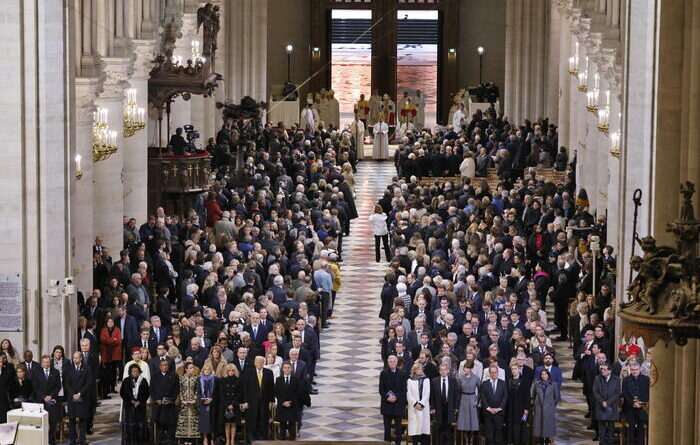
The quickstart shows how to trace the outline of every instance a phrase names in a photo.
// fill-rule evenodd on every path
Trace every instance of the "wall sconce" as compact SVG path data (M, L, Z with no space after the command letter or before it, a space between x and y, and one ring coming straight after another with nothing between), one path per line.
M599 94L599 75L597 72L594 76L594 85L593 90L586 93L587 98L587 102L586 109L595 115L597 115L599 107L598 108Z
M92 152L93 162L99 162L107 159L113 154L117 152L118 148L116 145L117 131L111 131L107 122L108 110L104 108L98 108L98 110L93 113L94 122L93 123Z
M449 47L448 52L450 55L455 55L456 53L456 48L450 48Z
M314 46L312 49L313 54L314 53L318 53L320 52L320 48L318 46Z
M586 57L585 60L585 67L583 71L578 73L578 90L581 92L587 92L588 70L588 57Z
M82 158L80 154L76 154L75 159L75 179L77 180L81 180L83 176L83 172L81 170L81 160Z
M568 69L569 74L575 77L578 76L579 72L578 70L579 66L579 44L577 41L575 44L575 51L574 56L570 57L569 60L569 71Z
M617 130L610 135L611 143L610 154L614 157L619 159L620 157L620 137L621 135L619 130Z
M145 128L145 112L144 108L138 106L136 97L137 89L131 88L126 90L126 94L127 98L123 108L123 129L124 137L128 138L132 136L137 132Z

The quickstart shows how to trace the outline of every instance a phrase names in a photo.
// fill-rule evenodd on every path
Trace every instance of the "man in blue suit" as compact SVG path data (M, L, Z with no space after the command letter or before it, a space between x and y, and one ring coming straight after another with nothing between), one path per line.
M244 327L244 331L249 333L252 341L258 345L262 345L263 342L267 340L267 329L264 325L260 323L260 315L256 312L251 314L250 320L250 324Z
M550 352L545 352L543 359L543 365L535 368L534 376L539 376L542 370L545 369L550 373L552 379L557 385L560 391L559 394L561 394L561 388L563 381L563 375L561 370L558 366L554 365L554 355Z

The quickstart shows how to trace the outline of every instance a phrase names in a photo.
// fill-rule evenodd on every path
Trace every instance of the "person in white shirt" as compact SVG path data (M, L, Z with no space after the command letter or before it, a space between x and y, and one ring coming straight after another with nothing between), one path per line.
M384 119L384 115L380 113L378 122L374 125L373 140L373 159L378 160L383 160L389 158L388 143L388 137L389 127Z
M300 120L300 127L306 131L312 131L315 129L316 125L312 108L312 102L309 102L305 108L301 111Z
M376 205L373 213L369 216L369 220L375 240L375 258L376 262L380 262L380 243L383 242L385 253L387 263L390 261L391 257L389 246L387 220L387 216L380 205Z
M466 120L466 115L464 111L464 106L463 104L459 104L458 109L455 111L452 122L453 125L456 130L460 128L461 128L462 125L467 123Z

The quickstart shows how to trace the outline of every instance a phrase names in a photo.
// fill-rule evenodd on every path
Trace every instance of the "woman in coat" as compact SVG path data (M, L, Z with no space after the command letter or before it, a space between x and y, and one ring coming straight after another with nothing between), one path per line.
M411 368L410 377L407 383L407 404L408 434L412 439L413 444L430 444L430 381L425 377L423 365L419 363L415 363Z
M141 368L136 364L132 364L128 370L129 377L123 380L120 390L120 395L123 402L122 422L122 436L126 445L132 444L136 445L147 442L149 438L147 416L147 404L150 394L150 390L148 382L141 374Z
M197 439L200 437L199 428L199 390L198 379L195 374L195 365L191 362L186 362L184 374L180 378L180 391L179 398L180 404L177 419L176 438L181 439Z
M222 211L221 207L216 199L216 192L210 191L207 196L207 199L205 203L206 214L206 227L213 227L215 223L221 219Z
M505 422L507 426L506 442L516 445L525 445L529 443L529 439L527 429L527 423L530 407L530 387L528 382L522 378L518 364L514 364L510 366L511 378L507 381L508 397L508 403L506 409L506 413Z
M234 445L237 423L240 417L239 408L241 398L239 380L239 375L238 368L231 363L226 365L226 376L220 379L217 386L218 392L218 402L217 406L218 416L218 424L223 425L226 439L225 445Z
M464 158L459 167L461 177L474 178L476 173L476 164L472 156L472 153L468 150L464 153Z
M199 431L202 436L203 445L208 445L211 441L211 435L214 431L215 427L215 406L216 382L211 365L205 363L202 368L198 383L198 387L200 396L199 401Z
M20 408L23 402L31 402L34 391L32 383L28 378L26 369L23 364L16 367L16 374L9 384L9 391L10 409Z
M531 394L533 401L532 407L534 414L532 428L532 435L545 441L555 437L557 428L556 423L556 404L559 399L559 393L558 386L552 381L550 372L542 368L537 380L533 383Z
M461 431L466 433L466 443L469 445L478 443L478 433L480 427L478 417L478 409L477 405L479 400L478 389L482 380L473 372L474 362L468 359L462 368L462 372L458 373L457 378L460 385L460 391L461 395L457 423L457 430Z
M101 380L102 388L102 393L106 396L110 393L115 392L117 375L121 359L122 339L120 329L115 326L114 319L110 317L106 319L105 325L102 329L100 335L100 361L103 366L105 371Z

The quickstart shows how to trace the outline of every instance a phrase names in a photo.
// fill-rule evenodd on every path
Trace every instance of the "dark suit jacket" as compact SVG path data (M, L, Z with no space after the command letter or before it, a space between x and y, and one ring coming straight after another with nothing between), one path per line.
M479 393L479 397L481 402L481 406L484 410L487 408L500 408L505 409L507 401L507 396L508 396L505 382L501 380L497 380L497 386L496 393L493 392L492 384L490 379L485 380L487 381L482 382ZM500 412L499 414L504 414L504 412Z
M251 325L246 325L243 330L249 333L251 337L252 341L258 345L262 345L263 342L267 340L267 329L262 323L258 325L257 334L258 336L254 335L254 331Z
M41 365L37 362L33 360L30 367L27 364L24 360L19 363L23 365L24 365L28 372L26 376L27 379L33 382L34 374L36 370L36 369L41 368Z
M176 407L174 403L176 398L179 394L179 380L177 375L173 372L169 372L163 375L160 371L151 376L151 382L150 384L152 404L152 419L154 423L173 425L177 422ZM156 402L164 398L169 398L172 403L158 405Z
M115 318L115 325L120 328L122 335L122 343L127 346L130 345L132 340L139 337L136 319L132 315L126 314L124 325L124 327L122 330L121 323L121 318Z
M438 376L431 379L430 400L430 407L435 410L435 422L439 424L442 422L445 407L447 410L447 421L451 423L456 421L456 413L459 408L459 403L461 394L461 390L458 382L453 376L448 376L447 400L443 400L442 389L442 377Z
M231 304L227 303L225 305L223 311L221 308L220 304L217 302L214 306L215 311L216 309L217 317L221 319L222 318L228 320L228 319L230 312L234 310L234 308Z
M44 403L44 407L49 414L50 422L57 422L60 417L60 406L57 402L51 405L44 402L44 397L51 396L55 401L58 397L58 394L61 388L61 380L60 373L52 367L49 368L49 375L47 379L44 369L40 366L33 370L33 374L34 399L39 403Z
M594 379L593 390L593 396L595 400L595 409L596 419L600 421L614 421L619 419L618 405L621 394L621 386L620 379L612 374L606 383L605 377L599 375ZM605 408L601 405L605 401L609 408Z
M161 359L157 355L149 361L150 375L152 376L160 372L159 364ZM166 360L169 364L169 371L174 372L175 368L175 364L173 359L166 355Z
M394 372L390 372L389 368L385 368L380 374L379 383L379 393L381 400L380 411L382 415L403 416L407 402L407 379L406 375L402 370L398 369ZM390 391L396 396L397 400L392 403L387 401L387 395Z
M256 420L260 419L266 424L270 414L268 407L269 403L274 401L274 376L272 371L263 368L262 379L262 388L258 382L257 371L254 369L243 376L242 393L242 397L243 403L248 403L248 408L245 412L246 421L248 425L256 425Z
M648 413L643 409L637 409L633 407L634 398L636 397L642 402L649 402L649 396L650 380L648 376L640 374L635 383L632 376L625 377L622 382L623 414L626 420L633 425L639 422L643 422L648 420Z
M91 411L90 402L91 392L94 392L94 387L92 373L90 367L84 364L79 365L81 366L76 370L75 365L72 364L63 370L63 376L64 392L68 405L68 414L69 418L73 418L78 417L83 418L87 418ZM76 401L72 399L74 394L80 394L80 399Z
M285 384L285 378L282 374L277 380L275 384L274 392L277 403L276 416L276 420L283 422L294 422L297 420L298 414L300 395L303 388L303 383L296 376L292 375L289 378L289 384ZM288 407L283 406L283 403L288 401L292 404Z
M149 337L147 343L149 352L151 356L156 355L156 350L157 344L155 338ZM130 349L134 347L139 347L139 348L143 347L142 339L138 335L138 337L132 340L128 347L130 351Z

